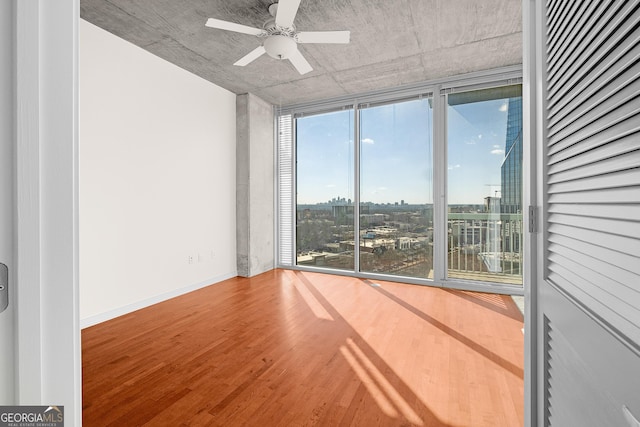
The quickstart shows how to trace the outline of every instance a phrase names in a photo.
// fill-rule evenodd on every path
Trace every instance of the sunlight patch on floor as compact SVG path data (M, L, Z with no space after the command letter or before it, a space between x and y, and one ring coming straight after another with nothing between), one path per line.
M383 412L388 415L395 418L399 417L399 412L414 425L423 425L423 421L420 418L400 394L357 345L352 339L347 339L347 346L341 346L340 351L353 369Z
M315 297L307 287L301 282L296 280L297 281L293 281L294 286L308 306L317 318L322 319L333 321L335 320L331 315Z

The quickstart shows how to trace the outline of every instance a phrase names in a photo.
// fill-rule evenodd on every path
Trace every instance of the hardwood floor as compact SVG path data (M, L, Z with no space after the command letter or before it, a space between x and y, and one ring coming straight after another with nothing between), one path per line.
M83 375L83 426L301 426L305 425L402 426L519 426L523 424L523 318L510 297L286 270L274 270L255 277L231 279L83 330L82 335Z

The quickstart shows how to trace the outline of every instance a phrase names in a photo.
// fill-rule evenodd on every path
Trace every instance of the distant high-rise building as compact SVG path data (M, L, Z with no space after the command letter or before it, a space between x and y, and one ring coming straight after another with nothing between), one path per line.
M505 157L501 167L501 213L506 214L522 214L522 168L523 142L522 131L523 127L522 120L522 97L509 98L505 146ZM521 232L521 224L517 221L508 221L502 220L502 251L507 252L517 252L521 250L520 240Z
M522 97L509 98L508 105L508 110L505 147L505 157L501 167L501 207L502 213L522 213L522 131L523 127L522 120Z

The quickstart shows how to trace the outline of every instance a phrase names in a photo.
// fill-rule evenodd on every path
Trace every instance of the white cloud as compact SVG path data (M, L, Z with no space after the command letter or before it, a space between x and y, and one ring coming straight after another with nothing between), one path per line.
M371 194L377 195L378 194L384 192L389 188L383 186L381 187L376 188L372 190L371 189Z
M478 139L482 139L483 135L481 134L479 134L478 137Z
M334 184L328 184L327 183L326 188L334 188L337 186Z
M504 155L504 150L497 148L499 149L495 149L491 151L491 154L498 155Z
M450 165L448 166L448 170L451 170L456 169L461 167L460 163L455 165Z
M362 143L367 144L373 144L375 143L373 139L369 138L364 138L363 140L362 138Z
M504 112L506 112L508 108L507 103L503 103L499 108L499 111Z

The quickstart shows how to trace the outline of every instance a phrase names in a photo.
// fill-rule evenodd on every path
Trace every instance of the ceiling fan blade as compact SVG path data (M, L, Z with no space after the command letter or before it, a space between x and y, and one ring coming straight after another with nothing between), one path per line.
M297 70L301 75L305 74L313 70L313 69L306 59L304 57L300 51L296 49L295 53L292 54L289 58L290 61Z
M278 5L275 21L278 26L283 27L291 27L297 13L301 0L279 0Z
M243 25L227 21L225 21L213 18L209 18L205 25L208 27L220 29L242 33L247 34L258 36L264 32L264 30Z
M233 65L240 66L245 66L253 61L262 55L266 52L265 48L262 46L260 46L255 49L234 63Z
M306 32L297 32L297 41L300 43L327 43L346 44L350 42L350 31L310 31Z

